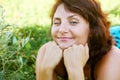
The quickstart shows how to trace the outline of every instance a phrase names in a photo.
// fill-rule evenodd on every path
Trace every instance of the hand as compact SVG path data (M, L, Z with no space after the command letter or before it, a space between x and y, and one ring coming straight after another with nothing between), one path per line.
M89 51L87 43L85 46L84 46L80 44L81 45L72 45L74 46L67 48L69 49L64 50L64 55L63 53L64 57L64 61L66 68L73 68L71 69L76 68L82 67L82 69L85 65L89 57Z
M62 51L57 45L54 41L47 43L46 46L44 55L43 59L41 63L41 68L44 69L42 68L47 69L52 69L53 70L60 61L62 57Z
M72 45L74 46L67 48L69 49L64 50L64 54L63 55L64 59L64 63L67 71L68 73L69 80L84 80L85 78L84 77L84 73L83 68L88 60L89 56L89 50L87 44L85 46L81 45Z

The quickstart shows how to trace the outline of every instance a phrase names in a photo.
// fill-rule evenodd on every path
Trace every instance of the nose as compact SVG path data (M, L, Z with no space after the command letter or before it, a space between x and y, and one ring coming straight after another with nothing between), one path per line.
M61 25L59 28L59 32L63 34L68 32L69 30L68 26L66 25Z

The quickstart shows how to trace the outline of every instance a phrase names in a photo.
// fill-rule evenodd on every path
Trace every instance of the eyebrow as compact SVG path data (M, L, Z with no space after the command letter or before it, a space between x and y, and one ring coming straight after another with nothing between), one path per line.
M60 20L60 18L59 17L55 17L55 18L52 19L54 20Z
M70 16L68 16L68 19L74 17L74 16L78 16L79 15L74 15L74 14ZM57 19L55 20L60 20L60 18L59 17L56 17L52 19L54 20Z
M67 18L71 18L75 16L79 16L77 15L72 15Z

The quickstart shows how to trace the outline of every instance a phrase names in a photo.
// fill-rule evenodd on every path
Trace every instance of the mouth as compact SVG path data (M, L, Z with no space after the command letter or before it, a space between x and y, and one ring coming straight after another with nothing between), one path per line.
M55 40L58 45L61 49L65 49L73 45L74 43L75 45L76 40L75 42L75 37L56 37L56 40Z
M73 37L57 37L57 39L63 42L70 41L68 40L73 40Z

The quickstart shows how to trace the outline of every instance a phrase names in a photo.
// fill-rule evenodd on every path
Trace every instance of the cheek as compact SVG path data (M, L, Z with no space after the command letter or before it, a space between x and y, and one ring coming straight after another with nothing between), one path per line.
M78 31L78 30L72 34L76 37L76 43L79 44L85 44L88 40L89 30L80 30Z
M56 35L57 31L56 29L52 27L51 30L51 34L53 38L55 35Z

